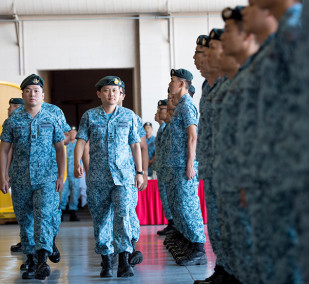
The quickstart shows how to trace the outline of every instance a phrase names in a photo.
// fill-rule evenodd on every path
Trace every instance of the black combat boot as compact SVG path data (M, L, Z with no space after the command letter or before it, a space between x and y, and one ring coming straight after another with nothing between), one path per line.
M11 252L22 252L22 249L21 242L17 243L16 245L12 245L10 248Z
M133 268L131 266L128 261L129 255L131 253L127 252L123 252L119 254L118 265L117 277L129 277L134 276Z
M27 266L27 270L22 274L22 278L25 279L33 279L35 277L35 273L37 268L37 260L35 255L31 254L27 255L27 262L26 260Z
M192 252L185 258L180 258L176 260L176 263L179 265L183 266L202 265L207 263L205 252L204 245L203 243L192 243Z
M175 226L173 220L171 219L172 220L168 220L168 224L164 229L157 231L157 234L163 236L161 235L165 235L171 232L175 231Z
M112 277L113 275L113 265L112 261L113 261L114 254L110 254L108 255L101 255L102 261L101 263L102 269L100 273L100 277Z
M61 256L61 255L55 243L56 236L55 238L54 236L53 243L53 250L52 254L48 256L49 260L54 263L56 263L60 262Z
M35 278L41 280L43 280L50 275L50 268L48 264L46 263L47 261L48 253L46 250L42 249L37 252L38 258L38 266L35 274Z
M130 265L133 267L138 264L140 264L143 260L143 253L142 255L141 251L136 251L135 246L136 248L136 243L133 239L131 242L133 248L133 252L129 255L129 259L128 260Z
M70 210L69 213L70 213L70 217L69 221L80 221L80 218L77 216L76 211L72 210Z

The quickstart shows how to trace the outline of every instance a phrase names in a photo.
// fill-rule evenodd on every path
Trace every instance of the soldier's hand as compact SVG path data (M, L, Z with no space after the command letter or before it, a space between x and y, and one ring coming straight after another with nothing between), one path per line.
M139 191L143 183L143 176L139 174L138 173L135 177L135 187L138 188Z
M0 180L0 190L5 194L7 194L9 191L9 186L10 188L8 180Z
M143 176L143 182L141 186L138 190L141 191L145 190L148 184L148 176L149 175L145 174Z
M57 178L56 185L56 192L61 192L61 191L63 188L63 179L61 178Z
M191 167L187 167L186 172L186 176L188 181L189 180L193 179L196 174L195 170L194 170L193 166Z
M81 178L83 176L84 170L83 166L80 164L76 165L74 165L74 174L75 178Z

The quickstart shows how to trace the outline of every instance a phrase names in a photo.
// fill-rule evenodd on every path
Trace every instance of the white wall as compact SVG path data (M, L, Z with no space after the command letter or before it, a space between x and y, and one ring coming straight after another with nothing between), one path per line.
M197 36L201 34L208 34L213 27L224 27L219 13L202 16L198 14L183 15L186 17L176 17L171 19L171 33L169 38L169 19L142 19L138 20L128 19L123 20L115 19L61 20L55 21L49 20L45 21L35 19L22 22L22 39L21 60L19 60L19 50L16 37L14 23L0 22L0 81L7 81L19 84L25 76L43 70L86 69L121 68L135 68L135 85L141 88L134 93L141 94L141 113L143 120L153 122L158 100L166 98L168 85L170 78L170 68L184 68L190 70L194 76L193 84L196 89L195 102L199 101L203 79L193 63L193 56L196 44L195 43ZM139 111L139 104L136 104L136 110ZM20 72L20 61L22 67Z

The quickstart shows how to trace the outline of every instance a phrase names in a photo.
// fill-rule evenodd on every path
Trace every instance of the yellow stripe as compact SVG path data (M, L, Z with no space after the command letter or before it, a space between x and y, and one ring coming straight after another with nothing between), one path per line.
M0 85L5 85L9 86L14 87L20 90L20 86L17 84L16 84L9 82L4 81L0 81Z

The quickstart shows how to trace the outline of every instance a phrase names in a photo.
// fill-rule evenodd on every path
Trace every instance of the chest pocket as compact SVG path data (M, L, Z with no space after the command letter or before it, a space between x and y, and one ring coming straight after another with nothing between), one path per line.
M16 137L27 136L25 135L29 134L29 127L27 126L15 126L13 132L14 132L14 136Z
M106 125L102 124L91 124L90 127L90 136L98 138L96 137L99 137L101 139L106 136Z
M118 121L116 131L117 134L122 136L123 135L127 136L129 134L130 126L128 121Z
M39 134L43 136L52 136L53 132L53 125L50 123L41 123L39 126Z

